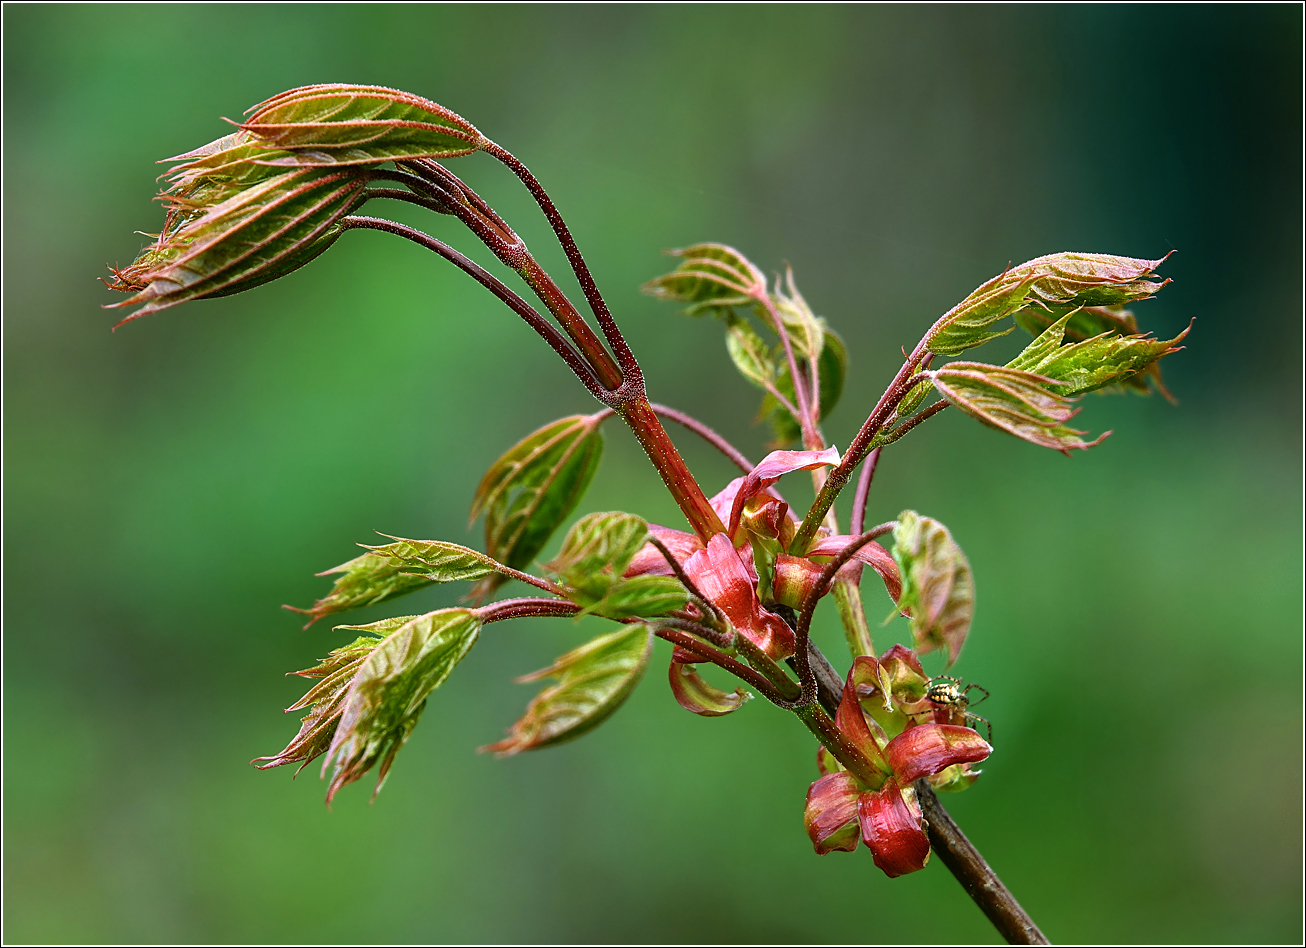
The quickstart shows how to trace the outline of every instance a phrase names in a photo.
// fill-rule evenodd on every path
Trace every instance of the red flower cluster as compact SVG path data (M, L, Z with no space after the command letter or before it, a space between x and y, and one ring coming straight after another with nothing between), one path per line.
M855 538L850 536L824 536L801 557L789 553L799 523L782 497L771 489L783 474L839 464L839 451L833 447L818 451L772 451L748 474L733 480L709 501L727 527L727 533L713 535L705 547L695 535L651 524L648 530L669 549L701 592L726 615L733 627L773 658L782 660L794 654L795 634L781 617L763 606L758 594L760 564L765 564L770 575L766 577L776 601L797 609L825 567L808 557L830 558L839 554ZM847 570L859 569L858 563L869 565L879 573L896 602L902 589L897 566L889 552L875 542L861 548ZM634 558L624 575L659 574L672 576L672 569L658 549L648 544Z
M929 681L913 651L896 644L881 660L868 656L858 657L848 675L835 721L841 733L871 764L876 779L868 784L841 767L823 747L817 758L823 776L809 787L804 822L818 854L854 850L862 839L871 851L877 866L892 878L924 868L931 851L912 783L925 776L939 789L962 789L980 773L969 766L987 758L993 748L972 729L953 723L958 712L952 707L940 707L926 697Z

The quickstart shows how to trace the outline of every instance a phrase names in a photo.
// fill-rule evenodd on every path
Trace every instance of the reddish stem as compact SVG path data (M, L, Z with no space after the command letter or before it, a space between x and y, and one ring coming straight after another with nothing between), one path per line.
M832 470L799 529L790 548L799 556L809 548L826 514L860 462L865 458L875 437L887 421L889 414L907 393L911 386L906 384L926 354L924 338L907 359L876 405L849 447L839 465Z
M648 400L642 394L642 375L630 378L628 373L627 383L633 383L637 378L641 393L639 397L612 406L629 426L698 536L705 544L715 533L725 533L725 527L662 426Z
M746 474L752 471L754 465L750 460L724 438L705 424L689 415L656 403L650 403L650 407L656 414L674 421L697 434L715 447Z

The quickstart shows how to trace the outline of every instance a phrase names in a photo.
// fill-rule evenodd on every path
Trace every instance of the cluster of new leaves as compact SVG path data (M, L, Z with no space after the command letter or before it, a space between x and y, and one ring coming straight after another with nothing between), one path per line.
M702 244L668 252L684 260L674 271L645 284L643 290L654 297L692 304L685 311L691 315L711 314L725 322L728 355L745 379L765 391L758 417L772 427L777 445L799 441L801 431L794 382L785 347L790 346L805 385L816 379L817 419L827 416L839 400L847 370L847 353L842 339L830 329L825 320L815 315L795 286L792 270L786 270L783 287L778 276L771 291L761 270L735 249L721 244ZM774 341L768 341L754 324L754 319Z
M625 513L596 513L580 518L567 533L557 556L543 567L552 580L527 574L492 556L449 541L394 539L319 575L336 577L332 591L303 612L312 620L377 603L438 583L475 581L472 598L480 599L510 578L531 583L556 597L555 615L596 615L632 624L563 655L553 666L522 681L553 675L560 681L536 696L508 739L487 749L506 754L569 740L594 727L618 708L641 678L650 654L652 632L645 621L685 610L689 594L676 577L651 573L627 576L632 559L646 547L650 529L642 519ZM335 767L328 798L378 764L381 781L418 720L427 699L474 644L483 623L513 616L493 606L442 610L419 616L403 616L363 626L338 626L368 633L301 676L324 679L288 710L310 708L299 733L279 755L260 759L262 767L307 762L325 753L324 770ZM563 418L526 437L492 465L473 500L473 515L486 514L487 547L507 561L528 567L574 508L594 474L601 450L600 415Z
M1069 252L1041 257L1008 270L979 287L928 329L842 456L819 430L841 395L848 364L844 343L808 305L789 270L773 280L731 246L706 243L675 251L677 269L646 284L645 291L721 320L731 360L746 380L764 391L760 412L781 446L800 440L802 450L775 450L751 468L735 448L722 447L747 472L708 499L657 422L638 368L559 214L528 170L455 113L424 98L382 87L335 84L294 89L255 106L234 133L176 158L163 195L166 219L154 242L110 284L140 307L128 319L191 300L233 294L288 274L324 252L348 227L375 227L415 239L481 281L546 340L608 410L560 419L527 436L492 465L475 493L470 517L485 517L485 552L446 541L391 538L321 575L336 577L330 593L303 611L311 620L383 602L433 584L471 581L470 605L340 628L364 633L300 675L317 682L290 711L307 710L297 736L262 768L323 759L323 772L333 771L328 798L375 767L379 788L434 692L468 653L487 623L522 616L595 616L621 623L522 681L552 678L503 740L484 749L506 755L570 740L599 725L623 703L644 675L656 636L675 643L668 674L672 693L684 709L709 718L737 711L751 694L718 689L699 676L696 665L713 662L800 716L822 740L821 777L810 789L805 823L817 852L854 849L863 840L889 876L921 869L931 851L912 784L923 778L939 790L969 787L992 748L969 725L965 694L930 683L915 654L940 649L955 663L971 627L975 598L971 566L945 526L913 511L861 534L872 463L861 481L853 536L840 534L833 499L865 459L948 405L1026 441L1067 453L1099 444L1068 424L1083 393L1113 388L1166 393L1157 365L1188 333L1163 341L1142 333L1125 305L1156 293L1159 261ZM573 524L541 577L527 572L572 513L595 475L602 452L601 422L617 414L632 427L694 528L692 535L619 512L589 514ZM606 338L611 354L501 216L434 159L491 152L517 174L549 218ZM375 196L401 199L459 219L528 285L558 322L562 332L488 272L440 241L393 221L351 215ZM853 657L834 722L822 717L808 636L815 605L836 587ZM909 627L916 652L897 646L875 659L857 587L864 565L874 568ZM998 365L956 358L1018 327L1036 337L1013 361ZM801 522L775 487L783 475L809 470L819 496ZM510 579L547 595L487 602ZM367 187L380 180L399 181L408 191ZM891 531L892 553L873 541Z
M385 162L467 155L488 142L470 123L432 101L388 88L332 83L291 90L253 107L236 132L169 160L177 162L160 197L167 211L162 231L130 266L115 270L111 288L133 294L117 306L141 305L128 320L190 300L230 295L287 275L325 252L343 231L341 221L367 199L365 188Z

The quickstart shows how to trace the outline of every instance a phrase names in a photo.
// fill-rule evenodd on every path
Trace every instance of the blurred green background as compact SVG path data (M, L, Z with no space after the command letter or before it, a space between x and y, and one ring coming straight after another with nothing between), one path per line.
M306 633L280 603L307 604L328 585L311 574L346 559L376 531L478 543L464 516L481 472L507 446L548 419L594 407L550 352L487 293L421 250L379 233L353 233L312 266L253 293L186 306L110 333L103 264L128 262L159 223L154 161L219 137L244 108L293 85L341 80L397 86L448 104L522 157L556 197L644 365L653 398L696 412L758 458L768 435L751 424L757 394L734 375L716 326L639 295L637 285L670 267L660 249L708 239L733 243L769 271L791 262L804 295L849 341L854 375L826 432L844 447L901 358L933 319L1007 264L1062 249L1161 257L1174 285L1137 309L1145 326L1167 337L1198 317L1186 350L1164 364L1180 404L1090 395L1080 421L1115 436L1069 461L947 413L885 453L867 515L876 521L909 506L944 520L969 555L979 584L977 620L957 671L989 688L996 752L975 789L946 801L971 837L1054 942L1301 941L1301 7L915 7L5 6L4 16L4 933L10 942L964 942L996 936L941 864L897 881L882 877L866 852L815 857L801 827L815 744L793 719L759 701L719 721L681 712L666 689L662 644L642 688L604 728L570 745L501 762L473 751L501 736L534 691L510 682L603 628L555 620L494 625L431 705L374 806L368 780L325 809L315 770L256 772L246 761L278 750L295 731L300 679L283 679L345 639L322 624ZM612 426L602 470L581 511L624 508L675 525L677 513L626 432ZM454 165L514 223L559 278L564 270L541 218L505 170L479 155ZM724 460L672 430L710 493L734 474ZM468 248L450 221L394 212ZM443 589L388 612L452 605L460 590ZM828 615L816 634L835 658L841 637ZM889 605L867 585L873 623Z

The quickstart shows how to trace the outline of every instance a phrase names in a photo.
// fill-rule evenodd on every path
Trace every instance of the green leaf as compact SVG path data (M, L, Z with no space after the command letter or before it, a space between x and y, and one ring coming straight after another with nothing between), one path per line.
M661 616L685 607L689 596L685 587L674 577L647 574L625 579L621 579L612 584L598 600L586 606L582 614L592 614L615 620L637 617L651 618Z
M1099 444L1106 434L1091 442L1085 442L1079 436L1085 432L1067 427L1063 424L1077 413L1067 399L1051 391L1049 387L1061 384L1057 380L1011 368L959 361L927 373L940 393L961 410L989 426L1002 430L1037 445L1068 453L1070 449L1085 449Z
M134 296L114 306L144 304L123 322L193 299L229 295L278 278L314 259L339 236L338 221L364 200L365 177L353 172L334 172L306 169L279 174L243 189L201 212L189 209L175 218L176 224L119 276L118 289L140 289Z
M687 306L683 311L685 315L696 317L710 315L720 318L728 318L734 315L735 308L739 307L752 308L757 301L751 297L743 296L725 296L727 297L712 298Z
M187 190L202 183L225 186L235 189L244 188L281 173L286 169L276 167L276 160L293 157L293 153L270 147L244 130L237 131L199 148L167 160L183 162L169 171L168 178L172 183L166 194L173 195L186 194Z
M522 683L552 676L558 683L544 689L530 703L525 713L512 727L506 739L482 748L503 757L528 750L560 743L578 737L604 721L625 701L642 677L652 650L653 634L645 625L634 625L599 637L562 656L550 667L519 679Z
M314 668L292 673L301 677L320 680L300 700L286 709L287 713L309 707L309 712L302 718L299 732L279 754L255 759L252 763L261 770L296 762L301 764L295 773L329 749L343 710L345 697L351 682L364 661L381 642L380 638L365 634L346 646L334 650Z
M343 84L329 84L294 89L272 98L249 110L253 113L240 127L268 143L285 150L312 150L323 162L348 163L420 157L442 158L470 154L488 142L473 125L448 109L422 97L383 87ZM345 152L333 159L331 154Z
M823 330L824 346L817 364L820 377L820 415L823 420L835 407L841 395L847 370L847 354L844 342L838 334L824 326ZM769 424L775 434L775 444L781 445L801 440L801 429L797 422L779 402L769 393L763 397L758 419ZM775 387L792 402L795 394L787 364L783 360L778 346L774 351L780 369Z
M362 631L379 639L384 638L411 620L418 618L415 614L382 619L371 623L354 625L344 624L333 626L333 630L353 630Z
M732 315L728 319L726 334L727 349L733 362L745 379L763 389L777 381L779 369L767 344L746 319Z
M621 577L631 560L647 540L648 528L644 520L631 514L619 512L601 512L585 515L570 529L558 556L544 567L571 591L576 591L597 600Z
M479 579L492 574L510 575L503 565L486 555L461 545L448 542L394 538L394 543L375 546L363 545L369 552L317 575L340 575L329 595L319 600L308 610L293 610L312 617L311 624L324 616L378 603L434 584Z
M434 583L441 583L479 579L496 572L508 575L503 565L491 557L465 546L445 541L414 540L392 537L396 542L384 545L364 547L376 553L387 556L398 563L403 573L420 575Z
M482 625L475 612L465 609L444 609L410 619L380 642L362 662L347 692L337 728L323 767L335 766L327 797L328 803L342 787L356 780L379 762L378 793L396 754L413 731L428 698L474 645Z
M666 251L668 255L685 258L675 271L646 283L642 288L643 293L659 298L697 304L710 303L716 306L737 305L742 300L759 300L766 292L766 280L761 271L737 250L722 244L704 243L685 248ZM704 311L704 307L693 307L694 315Z
M914 383L905 396L899 403L895 411L895 419L905 418L915 412L934 387L928 378L921 378L920 382Z
M471 519L485 512L486 550L491 557L514 569L526 569L579 502L594 475L602 453L601 420L600 415L565 417L530 434L496 461L482 479L472 503ZM504 582L504 578L492 575L479 584L474 594L483 598Z
M1059 394L1074 395L1124 383L1155 365L1160 358L1178 350L1176 346L1188 333L1188 328L1171 340L1158 340L1146 335L1123 336L1109 331L1083 341L1062 345L1066 327L1072 315L1068 313L1047 329L1011 362L1009 366L1062 382Z
M403 562L383 553L369 552L323 572L319 576L340 575L329 594L318 600L309 609L287 608L311 617L309 625L325 616L378 603L431 585L434 581L424 576L405 572Z
M935 323L925 338L928 350L938 355L953 356L1012 331L1013 325L999 331L989 329L1007 317L1031 311L1049 312L1058 315L1080 307L1112 306L1151 296L1168 281L1155 281L1150 278L1165 258L1150 260L1095 254L1063 253L1036 258L989 280Z
M923 653L939 648L947 649L949 666L956 661L970 627L974 611L974 583L968 560L942 523L908 510L902 512L894 529L893 555L899 566L903 585L898 607L911 615L911 627L916 650Z

